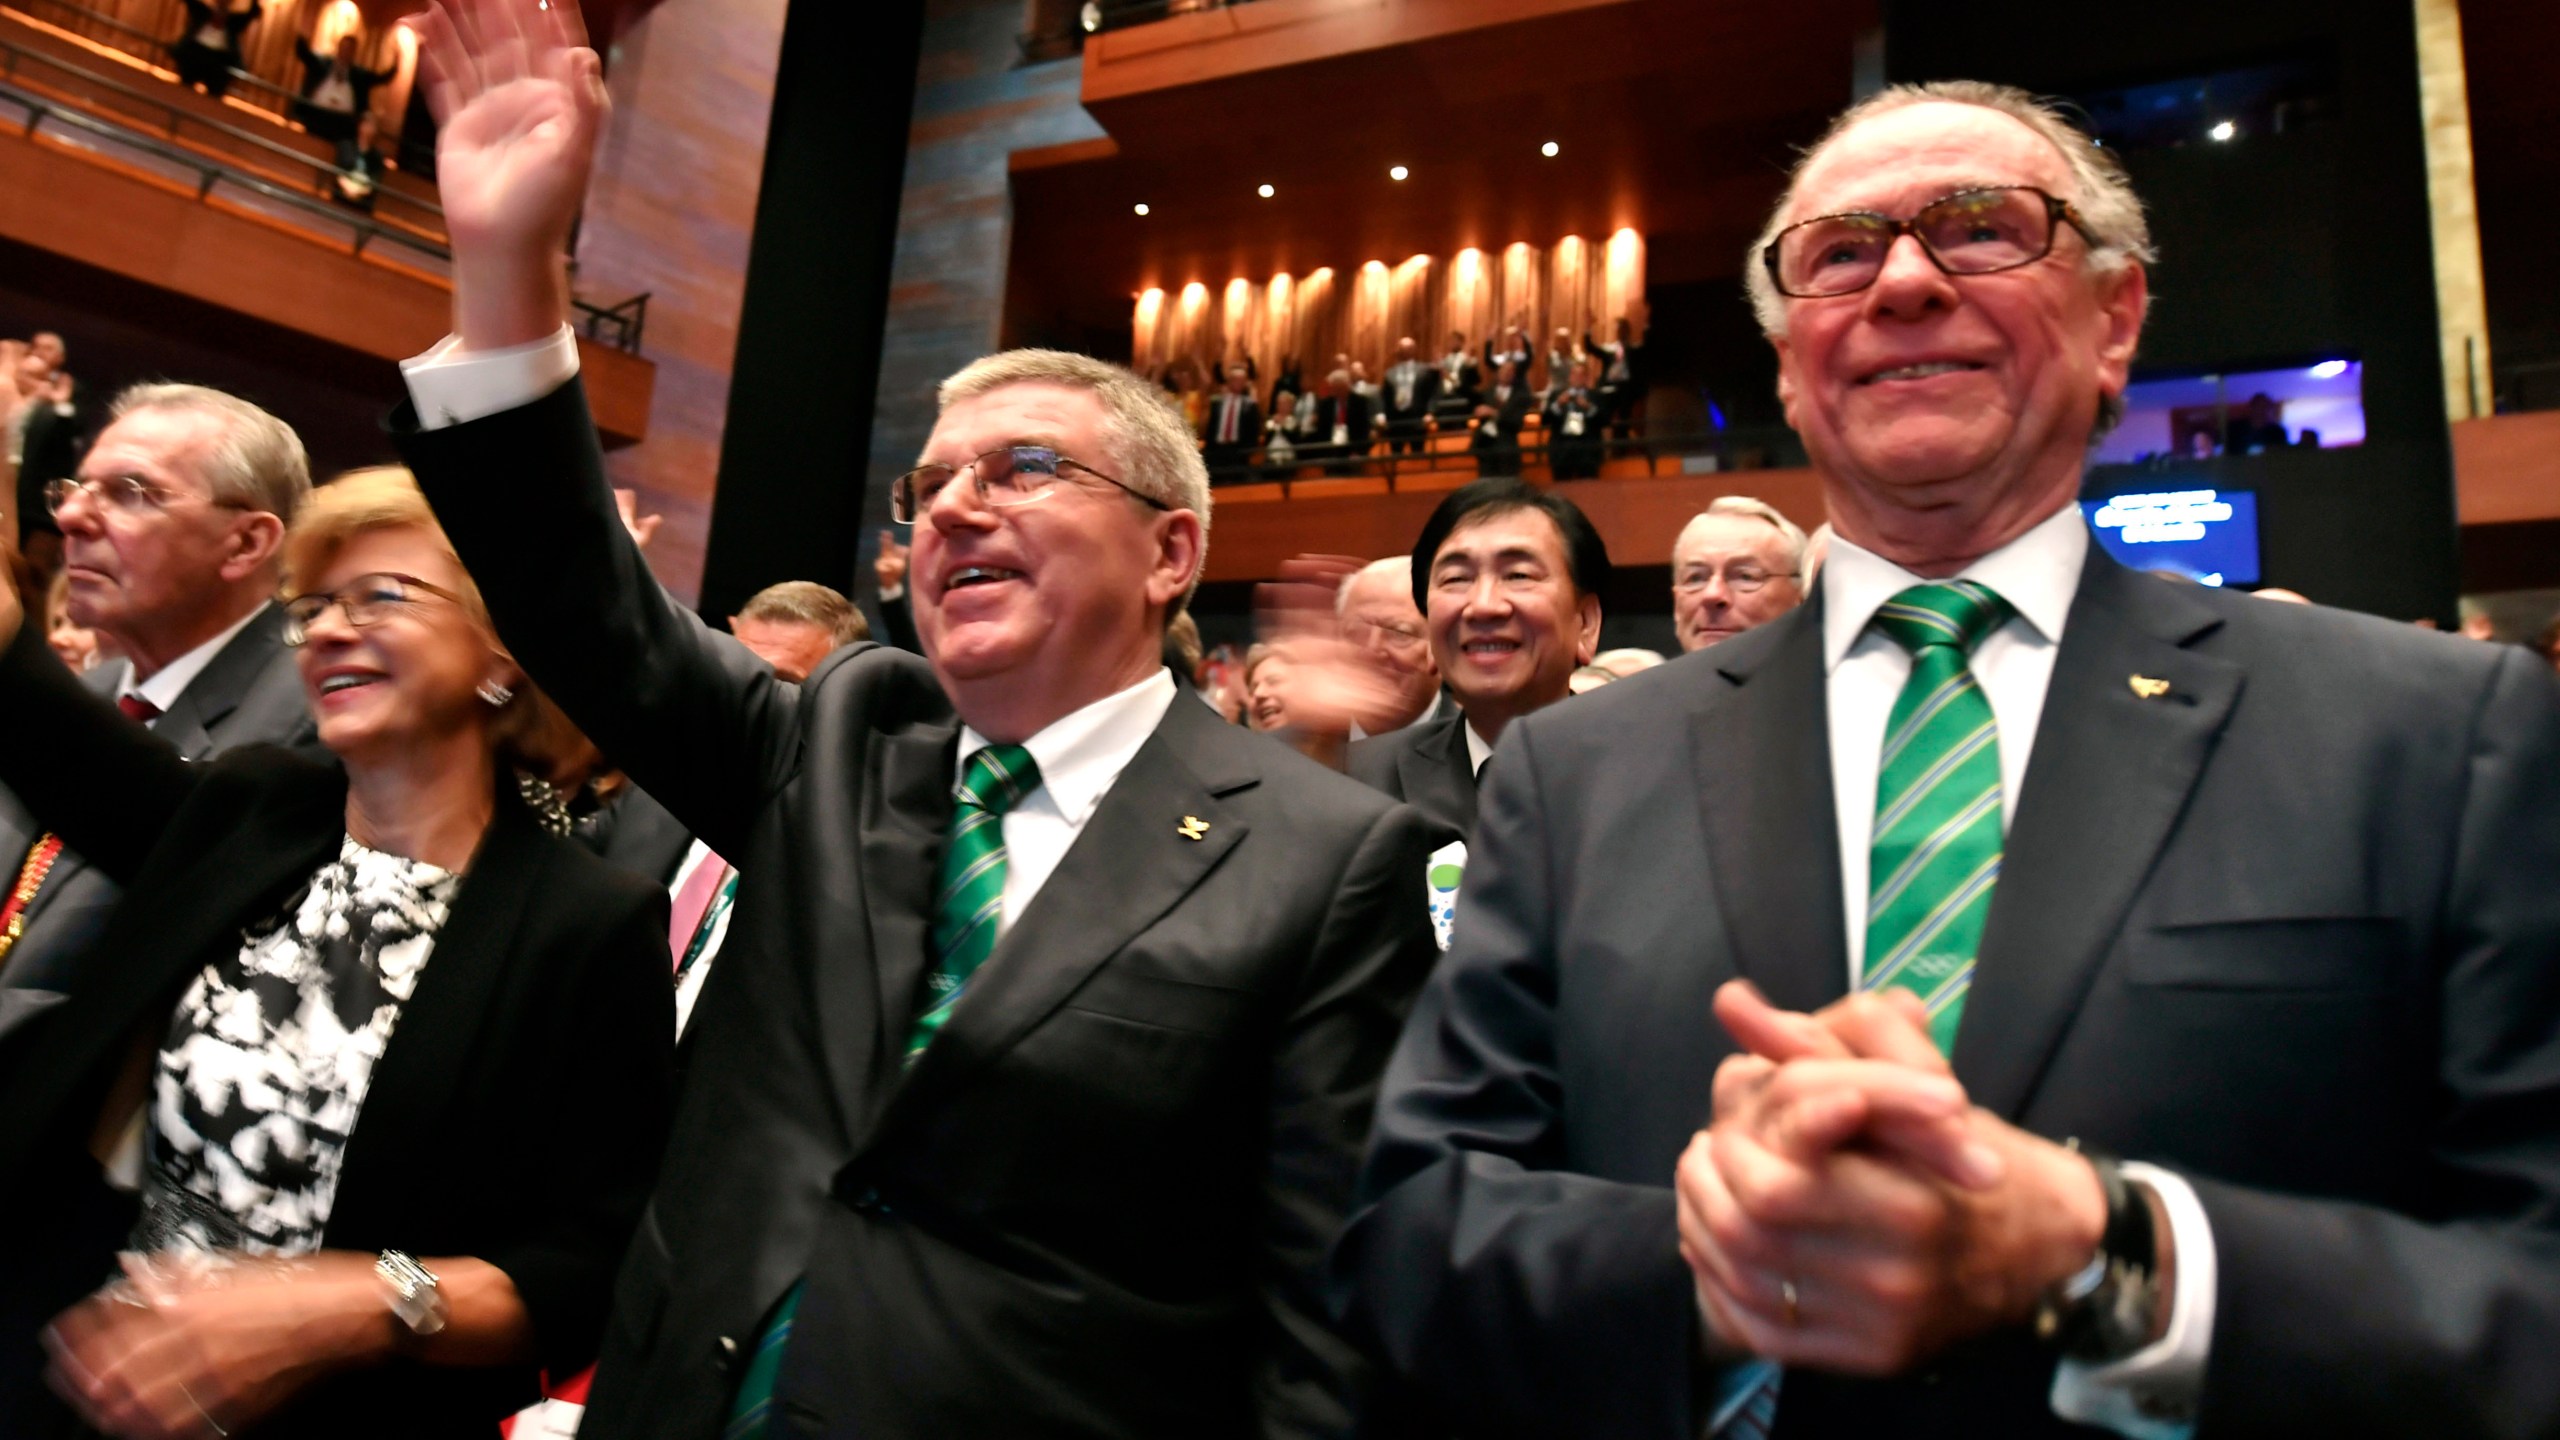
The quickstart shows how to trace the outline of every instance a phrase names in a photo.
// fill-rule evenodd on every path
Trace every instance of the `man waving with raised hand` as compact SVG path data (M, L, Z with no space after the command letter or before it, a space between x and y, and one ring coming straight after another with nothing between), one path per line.
M1161 636L1198 581L1211 508L1197 445L1144 382L1120 367L1044 350L988 356L943 383L939 424L891 504L912 535L908 589L925 658L857 643L791 685L663 594L615 517L567 328L564 252L607 97L567 0L460 0L425 25L428 94L441 122L439 176L455 253L454 336L405 367L414 409L394 418L398 438L520 661L621 766L746 877L689 1039L695 1053L665 1169L624 1271L584 1427L590 1437L1344 1435L1362 1401L1362 1367L1325 1322L1317 1270L1347 1205L1380 1069L1434 953L1421 886L1427 829L1413 812L1176 699Z

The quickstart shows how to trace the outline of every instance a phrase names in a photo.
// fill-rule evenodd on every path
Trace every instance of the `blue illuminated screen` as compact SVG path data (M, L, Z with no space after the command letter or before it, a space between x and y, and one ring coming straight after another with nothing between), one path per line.
M2262 578L2255 492L2198 488L2130 493L2080 503L2099 543L2117 559L2135 570L2176 572L2207 586L2254 585Z

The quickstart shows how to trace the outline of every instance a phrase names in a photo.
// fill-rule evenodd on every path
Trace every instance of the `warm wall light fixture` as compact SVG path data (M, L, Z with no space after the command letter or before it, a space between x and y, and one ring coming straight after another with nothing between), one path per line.
M1408 178L1409 171L1406 166L1400 164L1390 167L1389 173L1391 180L1402 182Z
M1143 217L1150 214L1150 206L1143 201L1134 205L1134 213L1138 216Z
M2226 120L2214 124L2209 131L2210 138L2219 142L2226 142L2235 138L2237 132L2236 123Z
M1259 186L1257 192L1260 197L1266 199L1273 198L1276 193L1275 188L1272 184L1264 183Z

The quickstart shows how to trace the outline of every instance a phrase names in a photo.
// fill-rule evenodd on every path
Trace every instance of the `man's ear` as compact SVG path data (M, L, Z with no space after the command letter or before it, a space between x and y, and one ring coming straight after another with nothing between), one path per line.
M1577 631L1575 653L1578 666L1592 664L1598 654L1603 615L1599 596L1584 593L1577 601Z
M1166 607L1167 612L1189 592L1205 560L1205 527L1197 511L1177 508L1158 517L1158 556L1147 581L1147 598L1150 605Z
M1797 389L1792 373L1792 349L1785 336L1767 336L1778 358L1778 369L1776 389L1784 417L1791 428L1796 426L1797 418L1795 411L1797 396Z
M2121 395L2128 383L2131 361L2136 352L2148 304L2147 272L2137 260L2100 279L2101 330L2098 351L2100 385L2105 393Z
M249 512L234 522L228 534L225 551L218 572L225 583L235 583L248 578L277 561L285 533L284 522L278 517L268 512Z

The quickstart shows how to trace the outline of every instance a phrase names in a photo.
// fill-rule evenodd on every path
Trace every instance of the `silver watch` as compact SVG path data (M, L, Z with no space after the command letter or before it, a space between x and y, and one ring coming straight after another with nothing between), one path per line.
M445 1328L451 1311L436 1276L403 1251L385 1249L376 1260L375 1273L384 1286L386 1298L393 1313L411 1333L419 1337L432 1336Z

